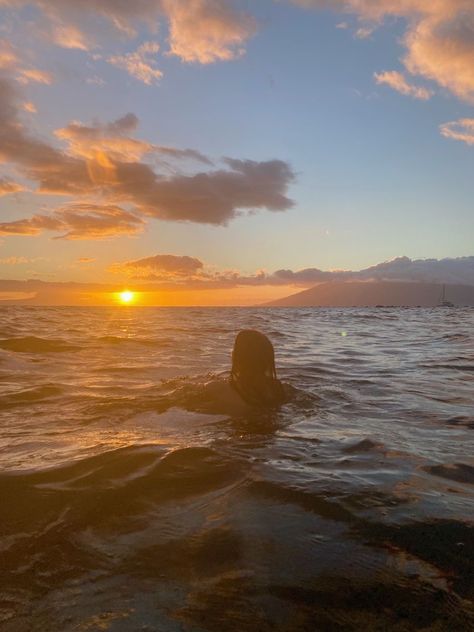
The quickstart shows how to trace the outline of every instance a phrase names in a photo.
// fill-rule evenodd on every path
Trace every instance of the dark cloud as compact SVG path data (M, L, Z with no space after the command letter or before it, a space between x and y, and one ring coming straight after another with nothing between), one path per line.
M217 170L190 176L178 175L168 178L158 176L146 164L117 164L117 183L114 190L120 198L133 201L142 212L156 218L170 220L179 220L220 225L224 225L239 214L241 209L251 210L264 208L275 211L282 211L291 207L293 203L285 194L288 187L294 179L294 175L287 163L277 160L263 162L227 160L231 170Z
M370 267L355 274L355 278L381 280L388 280L411 281L467 284L474 285L474 256L467 257L438 259L423 259L413 260L407 257L401 257Z
M200 152L196 150L190 149L179 149L177 148L159 145L155 145L154 150L158 153L162 155L170 158L182 160L185 159L193 160L212 166L213 162L206 156Z
M294 272L290 270L279 270L269 277L269 283L289 283L308 287L322 282L333 281L369 281L373 280L380 281L384 280L467 284L474 285L474 257L468 257L439 259L423 259L413 260L407 257L400 257L357 271L323 271L316 268L310 268Z
M204 267L203 262L196 258L187 256L181 256L169 254L158 254L153 256L117 264L111 267L111 271L123 273L139 278L153 278L157 279L160 275L166 278L175 276L188 277L193 277L197 274L201 273Z
M136 272L136 278L151 281L169 282L169 287L187 287L195 289L228 288L241 286L290 285L307 288L322 283L334 281L395 281L445 283L474 285L474 256L451 259L427 259L413 260L407 257L401 257L357 271L347 270L325 271L315 268L310 268L294 271L287 269L281 269L271 273L260 271L252 275L243 275L238 271L218 271L207 269L200 260L189 257L177 257L173 255L159 255L123 264L114 264L112 271L121 271ZM173 266L177 269L181 266L178 279L172 274ZM165 261L170 256L167 270Z
M72 137L87 139L96 139L101 138L105 135L120 136L129 134L134 131L135 131L138 126L139 122L138 118L133 113L129 113L124 116L110 123L104 125L96 124L92 126L88 126L78 123L70 123L64 130L68 131Z
M19 116L21 96L18 90L11 80L4 76L0 78L0 157L3 161L12 163L22 170L27 177L38 182L40 191L58 193L78 193L90 191L92 183L89 177L85 163L67 155L45 142L32 136L25 128Z

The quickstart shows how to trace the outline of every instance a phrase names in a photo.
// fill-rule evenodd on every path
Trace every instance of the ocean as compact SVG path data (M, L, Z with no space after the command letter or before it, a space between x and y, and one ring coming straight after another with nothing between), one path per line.
M474 630L474 309L150 308L42 308L3 306L0 310L0 626L1 632L138 631L202 632L374 630ZM279 410L238 418L199 412L199 393L204 382L227 376L235 333L244 328L259 329L273 340L279 378L294 387L294 398Z

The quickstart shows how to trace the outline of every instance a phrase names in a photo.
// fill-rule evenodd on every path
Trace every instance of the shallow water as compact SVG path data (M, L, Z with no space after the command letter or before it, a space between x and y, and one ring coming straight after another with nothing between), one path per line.
M243 630L474 630L474 439L474 309L295 309L47 308L1 307L0 312L0 623L1 631L58 630L238 631ZM280 378L298 388L295 398L278 412L238 419L189 411L199 399L199 385L226 372L234 335L241 328L256 328L268 334L275 346Z

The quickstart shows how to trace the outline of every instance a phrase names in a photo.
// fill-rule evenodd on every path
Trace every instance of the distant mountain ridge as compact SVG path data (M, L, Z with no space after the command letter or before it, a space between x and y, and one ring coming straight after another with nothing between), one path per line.
M367 307L385 306L434 307L439 304L442 291L442 284L436 283L401 282L394 281L340 282L333 281L319 284L311 288L266 304L268 306L297 307ZM446 288L446 299L450 301L456 306L474 306L474 286L448 284Z

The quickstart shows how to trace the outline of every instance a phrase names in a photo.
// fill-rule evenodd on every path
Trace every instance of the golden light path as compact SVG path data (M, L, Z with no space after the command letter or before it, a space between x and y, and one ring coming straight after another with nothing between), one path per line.
M121 302L125 304L128 304L134 301L134 292L127 290L119 293L119 297Z

